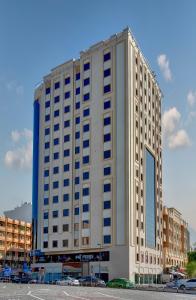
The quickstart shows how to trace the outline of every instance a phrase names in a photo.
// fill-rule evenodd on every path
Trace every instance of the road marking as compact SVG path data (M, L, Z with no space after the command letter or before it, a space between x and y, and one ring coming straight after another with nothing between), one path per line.
M66 291L63 291L63 293L67 296L72 297L70 298L75 298L85 300L90 300L87 298L85 298L78 296L68 294Z
M32 292L30 291L26 294L32 297L33 298L40 300L45 300L45 299L38 297L30 293Z
M4 289L7 287L5 286L1 287Z
M96 292L99 294L106 297L117 299L124 300L128 300L124 298L123 298L110 295L99 292Z

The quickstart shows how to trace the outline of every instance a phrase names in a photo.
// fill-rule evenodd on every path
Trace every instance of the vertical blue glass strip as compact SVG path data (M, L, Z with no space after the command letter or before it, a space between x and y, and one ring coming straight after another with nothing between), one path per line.
M156 229L156 217L155 192L155 159L153 155L146 149L146 178L146 246L150 248L155 248L156 246L156 233L155 235Z
M34 100L34 115L33 136L33 174L32 201L32 247L33 249L37 249L37 231L38 211L38 184L39 164L39 129L40 109L40 105L38 100Z

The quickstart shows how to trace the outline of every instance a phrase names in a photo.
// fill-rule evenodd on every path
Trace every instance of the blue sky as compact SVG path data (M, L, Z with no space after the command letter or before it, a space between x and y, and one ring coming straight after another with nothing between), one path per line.
M164 200L167 205L177 207L183 214L192 228L196 229L196 147L195 143L196 137L196 22L195 14L196 8L196 1L192 0L170 1L153 0L143 1L85 0L81 1L55 0L16 0L1 0L0 19L0 105L0 178L1 212L25 201L31 201L31 164L32 126L33 112L32 108L34 87L50 69L73 57L77 58L80 51L99 41L107 38L111 35L120 31L127 26L129 26L156 75L164 95L163 103L164 127L163 160Z

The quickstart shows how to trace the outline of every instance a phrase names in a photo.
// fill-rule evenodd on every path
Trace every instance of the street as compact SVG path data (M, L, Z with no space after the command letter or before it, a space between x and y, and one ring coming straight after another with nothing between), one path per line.
M196 300L196 295L171 293L163 292L154 292L148 291L130 290L116 289L102 288L80 287L63 286L47 285L30 285L22 284L0 283L0 300L30 300L34 299L41 300L62 300L60 299L69 300L92 300L90 299L99 300L117 300L115 299L124 300L163 300L170 299L174 300L176 299L181 300L192 299Z

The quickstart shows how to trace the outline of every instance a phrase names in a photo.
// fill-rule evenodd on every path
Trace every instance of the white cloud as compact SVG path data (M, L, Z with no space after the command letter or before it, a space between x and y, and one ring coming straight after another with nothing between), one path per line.
M10 80L12 81L7 82L5 86L6 86L6 89L10 92L14 92L19 96L23 96L24 92L24 88L23 85L22 85L15 80Z
M5 160L5 165L10 168L17 169L28 169L32 167L32 145L33 147L32 139L33 135L31 130L25 129L21 131L15 130L11 132L11 138L14 143L14 149L6 152L4 162Z
M164 54L160 54L157 58L157 62L160 68L160 70L161 70L166 81L171 81L172 77L172 73L171 73L169 61L166 55Z
M184 129L182 129L178 131L173 135L169 136L168 145L170 149L174 149L178 148L187 147L191 145L191 143L189 137L187 133Z
M189 92L187 96L187 101L190 107L193 107L196 102L196 92L190 91Z
M191 145L190 139L187 133L184 129L179 129L180 122L181 116L180 112L178 111L176 107L174 107L169 109L169 110L164 112L162 119L163 135L165 144L171 149L181 148L183 147L187 147Z
M169 110L164 112L162 119L163 131L165 134L172 133L175 129L180 120L181 116L180 112L175 108L177 107L174 107L170 109Z

